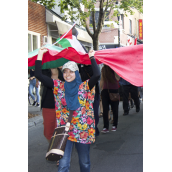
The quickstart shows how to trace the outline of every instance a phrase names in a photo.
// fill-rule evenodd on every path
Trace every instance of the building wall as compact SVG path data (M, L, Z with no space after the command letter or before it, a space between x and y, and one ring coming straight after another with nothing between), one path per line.
M134 11L134 15L129 15L131 14L127 13L128 16L125 16L124 19L124 29L120 30L120 39L121 45L122 45L126 46L127 44L127 39L130 38L130 41L133 43L130 45L134 45L134 38L131 37L126 34L129 34L135 36L137 38L139 38L139 30L138 23L139 19L143 19L143 14L141 14L135 9L131 9ZM132 33L130 33L130 19L132 22Z
M32 2L29 0L28 1L28 31L37 32L35 33L40 33L40 36L41 46L43 42L43 36L47 36L47 25L45 21L46 21L46 14L45 7L39 4Z
M138 21L139 19L143 19L143 15L139 13L136 9L133 9L134 13L135 11L134 15L129 15L128 13L128 17L124 17L124 29L126 34L129 34L129 28L130 30L129 26L130 28L129 21L130 20L132 20L132 35L136 35L134 36L139 37L138 30L139 29L138 26Z
M102 43L114 43L114 36L118 35L118 29L115 29L111 28L113 29L102 29L102 31L99 37L99 42Z

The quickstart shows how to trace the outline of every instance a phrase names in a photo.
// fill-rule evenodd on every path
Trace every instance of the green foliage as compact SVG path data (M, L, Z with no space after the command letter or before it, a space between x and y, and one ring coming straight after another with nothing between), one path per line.
M44 6L45 6L50 9L53 9L51 8L56 7L54 6L58 4L55 3L55 0L30 0L33 2L39 3Z
M64 15L63 20L66 20L68 17L71 21L75 21L79 20L81 25L85 27L86 27L87 31L92 38L93 39L93 43L98 41L98 36L102 29L105 20L108 16L108 13L105 14L105 9L111 9L113 13L112 18L115 16L119 16L119 9L123 9L126 17L129 12L132 16L134 13L132 9L134 8L136 9L141 13L143 13L143 0L121 0L119 5L116 5L116 0L107 0L109 1L101 0L60 0L58 4L57 4L60 8L60 12L63 13L66 11L68 12L68 16ZM93 24L91 24L87 25L87 18L92 17L91 13L95 12L95 5L98 1L101 5L99 8L99 24L96 23L96 29L94 26L95 21L94 19ZM55 5L55 0L32 0L30 1L37 2L38 2L43 5L49 7L47 8L52 9L56 4ZM81 5L84 5L85 11L81 11ZM89 27L93 27L93 31L90 31ZM96 50L97 45L93 48ZM108 25L112 28L114 26L110 25ZM118 23L118 20L114 22ZM109 20L111 20L110 17Z
M110 24L106 24L108 28L109 26L112 30L114 28L114 24L112 23Z
M122 9L127 12L127 11L130 12L131 16L133 13L134 12L130 9L133 7L137 9L140 13L143 13L143 0L122 0L121 3L120 7L118 8Z
M86 25L86 20L89 16L90 18L91 12L95 12L95 5L97 1L95 0L60 0L59 4L57 5L60 7L61 11L61 13L64 13L64 11L68 11L69 17L71 21L80 19L81 24L84 26ZM134 13L132 9L133 7L137 9L140 13L143 13L143 0L121 0L120 6L116 5L116 0L112 0L106 1L100 0L97 2L101 2L103 3L102 7L103 13L105 8L105 7L114 9L112 17L120 15L118 9L123 9L125 13L125 16L127 16L126 12L129 12L132 16ZM81 9L81 8L80 4L84 5L84 6L86 10L84 13ZM104 23L105 17L103 17L102 20L104 20L100 23ZM68 16L64 16L65 21L66 20ZM74 12L73 10L74 8L78 10ZM107 3L108 1L108 5ZM69 7L70 5L70 9ZM76 15L77 14L79 15Z
M88 25L91 27L93 27L93 25L91 24Z

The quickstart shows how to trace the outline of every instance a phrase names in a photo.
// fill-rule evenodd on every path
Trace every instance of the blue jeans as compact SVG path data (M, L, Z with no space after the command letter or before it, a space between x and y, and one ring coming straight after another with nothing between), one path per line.
M64 155L62 159L60 159L59 163L58 172L69 172L71 157L72 150L74 143L77 150L79 158L80 170L80 172L90 172L90 158L89 154L90 150L90 144L86 144L78 143L67 140L66 146L65 149Z
M35 101L35 97L32 92L33 92L34 87L35 87L37 98L36 102L37 101L38 104L39 102L40 97L39 94L39 86L37 89L36 84L36 79L32 79L34 80L30 80L29 89L29 93L32 99Z

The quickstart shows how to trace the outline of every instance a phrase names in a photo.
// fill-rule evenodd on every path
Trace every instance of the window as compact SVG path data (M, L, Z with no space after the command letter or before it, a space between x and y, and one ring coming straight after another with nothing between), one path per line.
M33 35L33 50L37 49L38 47L38 40L36 35Z
M44 43L48 43L48 39L47 36L42 37L44 38Z
M95 11L95 19L96 25L97 27L99 16L99 11ZM105 14L105 21L109 21L109 12L108 10ZM90 21L89 19L91 25L93 23L92 20L92 13L90 16ZM107 18L107 16L108 16L108 17Z
M95 18L96 26L97 26L99 15L99 11L95 11ZM90 24L93 24L92 17L92 13L90 16Z
M108 10L105 14L105 21L109 21L109 12ZM108 17L107 18L107 16L108 16Z
M31 34L28 34L28 52L31 52L32 51L31 40Z
M30 52L34 51L34 50L39 48L40 46L40 34L35 33L33 32L29 32L28 35L28 52Z
M130 34L132 34L132 20L129 20L130 30Z

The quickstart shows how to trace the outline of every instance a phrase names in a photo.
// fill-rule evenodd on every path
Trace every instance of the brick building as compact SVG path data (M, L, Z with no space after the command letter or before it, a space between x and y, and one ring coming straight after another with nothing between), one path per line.
M30 52L42 46L43 42L46 42L47 40L47 25L45 21L46 21L46 12L45 7L39 4L32 2L29 0L28 1L28 52Z

